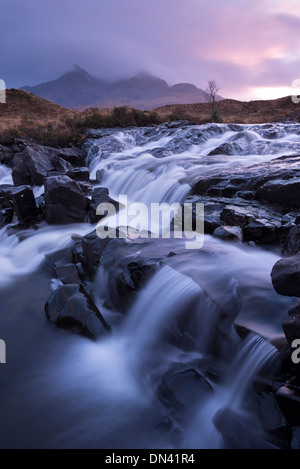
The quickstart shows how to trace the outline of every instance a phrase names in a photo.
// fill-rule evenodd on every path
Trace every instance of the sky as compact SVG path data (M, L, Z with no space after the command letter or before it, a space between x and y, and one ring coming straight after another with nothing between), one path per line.
M6 82L7 87L19 87L52 80L71 69L77 63L91 74L111 81L132 76L142 71L146 71L165 79L169 85L182 82L190 82L204 89L209 79L215 79L220 87L220 94L225 97L244 100L257 99L271 99L291 94L292 82L300 78L300 0L97 0L1 0L0 19L0 78Z

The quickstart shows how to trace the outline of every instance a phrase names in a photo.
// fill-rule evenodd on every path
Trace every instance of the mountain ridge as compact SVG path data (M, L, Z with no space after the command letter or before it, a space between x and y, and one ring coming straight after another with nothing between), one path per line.
M128 79L122 79L112 83L91 75L79 65L75 65L73 70L67 72L56 79L38 84L34 86L25 86L20 89L23 90L62 106L72 109L83 110L88 107L109 108L120 106L127 106L142 110L150 110L160 106L171 104L191 104L197 102L205 102L205 91L189 83L179 83L169 87L166 81L147 72L143 71L136 75Z

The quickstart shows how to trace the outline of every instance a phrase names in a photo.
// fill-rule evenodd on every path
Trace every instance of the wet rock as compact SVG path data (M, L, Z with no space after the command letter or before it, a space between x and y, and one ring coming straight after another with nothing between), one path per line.
M84 166L85 162L85 156L83 152L80 149L76 148L66 148L62 149L58 149L58 156L59 157L65 160L70 163L74 166Z
M157 392L158 397L164 406L182 414L186 413L188 411L192 411L206 394L213 394L213 388L207 379L195 368L191 367L187 364L179 363L173 363L163 377Z
M13 163L14 153L11 148L10 148L6 146L0 145L0 163L5 165L9 167L12 167Z
M127 313L137 298L138 291L142 288L156 271L158 266L158 262L138 257L134 261L130 261L122 270L116 273L115 284L115 291L116 295L114 299L114 304L120 312Z
M262 200L291 208L300 208L300 181L299 177L286 180L278 179L270 181L263 185L257 192L256 197L258 200Z
M278 405L274 393L267 393L263 392L261 396L259 402L259 412L258 414L264 430L270 433L279 439L284 440L289 444L291 440L291 429L284 417Z
M37 218L38 213L32 189L30 186L21 186L17 187L9 186L0 186L0 194L1 208L5 210L6 209L13 209L17 216L20 224L25 224L29 223ZM10 211L7 212L8 217L10 217Z
M37 218L37 209L33 192L31 187L27 186L21 186L12 190L13 203L13 207L16 214L20 223L29 223Z
M54 269L57 276L61 281L64 284L80 284L82 280L80 279L78 271L75 265L71 263L69 264L56 266Z
M246 207L242 207L230 205L224 208L220 215L220 219L226 223L227 224L232 226L236 225L243 228L244 227L254 220L254 214L248 211L250 210Z
M14 158L14 164L12 174L13 180L15 185L25 185L40 186L44 184L44 179L50 171L56 170L51 160L57 155L57 150L33 144L25 147L23 153L17 153ZM58 160L56 160L56 161L58 165Z
M4 227L7 224L11 223L13 218L13 209L11 208L8 208L0 210L0 228Z
M51 296L48 300L45 306L45 312L49 322L61 328L70 330L74 333L83 335L92 339L97 339L101 336L106 335L110 329L100 312L93 302L89 295L85 291L81 285L67 285L58 288Z
M96 175L96 181L100 183L101 183L105 173L104 169L100 169L102 170L97 170Z
M46 219L49 224L66 224L78 222L84 222L87 208L87 200L78 183L67 176L54 176L45 179L45 195Z
M288 342L291 347L293 341L297 339L300 339L300 301L298 301L289 309L289 313L283 324L283 329Z
M222 434L225 439L226 444L226 448L233 449L254 449L253 437L257 432L259 427L254 417L245 419L245 417L229 408L224 408L219 410L214 417L213 421L218 431Z
M74 168L70 170L66 173L68 177L69 177L74 180L77 181L89 182L90 178L90 174L89 169L85 167L80 167L82 168Z
M78 254L79 260L81 254L82 264L89 277L93 277L97 271L100 261L101 256L105 248L109 243L112 240L109 238L102 239L98 237L96 230L82 238L82 254L79 251Z
M290 425L295 426L300 426L300 389L295 388L288 385L285 385L280 387L276 393L277 402L286 419Z
M119 209L119 203L114 200L109 196L109 192L107 188L96 188L93 192L92 199L90 205L89 214L89 218L91 223L94 224L100 221L105 215L97 215L96 212L99 205L104 203L104 204L108 203L113 205L115 207L116 211L116 213Z
M210 152L208 156L221 155L234 155L238 154L242 151L242 147L236 143L234 142L228 142L230 143L225 143L219 146Z
M220 226L214 230L213 235L215 237L227 240L230 240L242 242L243 240L243 233L241 228L237 226Z
M274 266L271 274L273 285L277 293L287 296L291 296L300 297L300 253L295 255L295 256L279 260Z
M290 229L281 254L289 257L292 256L296 254L300 251L300 224L298 224Z

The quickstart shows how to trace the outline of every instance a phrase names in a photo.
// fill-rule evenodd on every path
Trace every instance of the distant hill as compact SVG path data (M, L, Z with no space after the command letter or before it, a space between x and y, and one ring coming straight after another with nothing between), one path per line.
M150 74L143 72L129 79L120 80L114 83L109 83L99 78L94 77L77 65L72 71L66 73L54 81L51 81L34 86L26 86L21 89L68 108L82 110L87 107L111 108L117 106L127 106L143 110L150 110L162 105L173 104L182 104L200 102L205 102L205 92L194 85L187 83L178 84L170 87L165 81Z
M0 130L6 129L32 122L36 125L46 125L50 123L58 124L68 117L78 116L76 112L53 103L24 91L16 89L8 89L6 92L6 104L0 104Z
M219 111L224 123L241 123L250 124L286 121L300 121L300 105L292 102L291 96L286 97L273 100L257 100L246 102L229 99L225 99L217 103L217 107ZM163 121L171 115L175 118L189 118L197 122L202 122L209 118L211 111L210 103L200 103L196 104L169 105L158 107L155 111Z

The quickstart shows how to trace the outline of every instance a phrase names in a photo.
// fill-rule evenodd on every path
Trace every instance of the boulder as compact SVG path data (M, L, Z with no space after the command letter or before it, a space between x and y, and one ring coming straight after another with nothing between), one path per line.
M289 257L294 255L298 253L300 250L300 224L298 224L290 229L282 251L282 255L284 256L285 255Z
M243 228L243 227L247 225L252 221L254 220L253 212L252 214L250 211L246 208L248 207L242 207L231 205L227 205L222 211L220 215L220 219L226 223L227 225L234 226L239 226Z
M65 160L75 167L82 166L85 164L85 157L84 155L79 148L64 148L58 150L58 157L59 157Z
M72 169L72 165L64 159L60 157L60 150L31 143L26 145L23 151L15 154L13 165L12 177L15 185L26 185L39 186L43 185L45 177L46 177L52 172L64 173Z
M12 190L13 206L15 212L17 216L20 223L29 223L37 218L38 213L34 196L31 186L20 186Z
M97 209L100 204L105 203L109 203L113 205L116 209L117 212L119 209L119 204L109 196L109 192L107 188L96 188L93 192L92 199L90 204L89 215L90 221L93 225L94 224L100 221L104 216L104 215L101 216L96 214Z
M69 329L74 333L83 335L92 339L97 339L101 336L106 335L110 329L100 312L90 297L85 291L81 285L66 285L58 288L50 297L46 303L45 308L46 315L49 322L63 329Z
M29 223L37 218L38 212L33 192L31 186L21 186L17 187L9 186L0 186L0 192L1 208L5 210L8 209L13 209L17 216L20 224L25 224ZM10 219L10 211L6 212L6 214Z
M292 342L297 339L300 339L300 301L298 301L290 308L288 316L284 322L283 325L283 329L288 342L291 347Z
M7 224L11 223L13 218L13 209L11 208L8 208L0 210L0 228L4 227Z
M90 178L90 174L89 169L85 167L80 167L82 168L73 168L71 169L66 173L68 177L69 177L74 180L79 181L89 182Z
M212 386L207 379L198 368L196 364L195 368L189 364L177 363L173 363L168 370L163 376L157 392L158 398L165 407L181 414L192 411L206 395L212 394L214 391Z
M28 185L39 186L43 185L44 179L48 172L55 169L51 161L52 157L56 155L56 150L34 144L26 146L22 153L17 153L14 158L12 176L15 185Z
M230 240L242 242L243 240L243 233L241 228L237 226L220 226L214 230L213 235L215 237L227 240Z
M295 177L287 180L279 179L271 180L266 183L257 191L256 196L257 200L262 200L284 206L286 207L300 209L300 181L299 177Z
M300 297L300 253L299 253L292 257L281 259L274 265L271 275L274 288L275 288L276 292L282 295Z
M102 239L98 237L96 230L95 230L82 238L81 244L82 248L82 253L77 246L77 252L78 260L80 260L85 270L89 277L93 277L97 271L100 261L101 255L105 248L112 239L108 238Z
M46 219L49 224L66 224L78 222L84 222L88 203L86 197L78 183L67 176L53 176L45 179L45 203Z
M54 270L57 276L61 281L64 284L80 284L81 282L78 271L76 267L73 263L69 263L71 264L67 264L59 265L54 267Z

